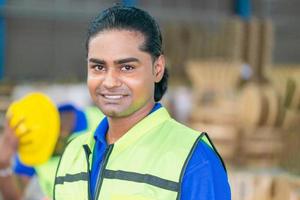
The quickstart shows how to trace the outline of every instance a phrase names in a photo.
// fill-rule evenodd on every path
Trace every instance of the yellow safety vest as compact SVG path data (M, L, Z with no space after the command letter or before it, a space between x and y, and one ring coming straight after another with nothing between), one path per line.
M165 108L160 108L143 119L133 127L114 144L109 145L103 160L99 178L97 183L96 196L96 200L175 200L179 198L181 183L186 166L196 146L201 139L210 145L208 140L197 132L177 122L171 118ZM90 174L92 159L92 152L95 142L92 134L80 136L73 140L66 149L62 157L57 171L54 189L54 200L91 200L90 187Z

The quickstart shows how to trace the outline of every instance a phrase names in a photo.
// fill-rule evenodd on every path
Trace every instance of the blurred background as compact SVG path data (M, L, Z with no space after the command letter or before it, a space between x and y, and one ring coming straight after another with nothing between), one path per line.
M299 154L300 142L300 25L300 0L292 0L143 0L112 1L104 0L0 0L0 130L2 125L8 105L13 101L32 91L41 91L47 93L56 103L71 102L81 107L92 104L86 86L85 35L89 20L101 10L119 2L129 5L135 5L148 11L159 21L164 37L164 48L170 75L169 90L162 103L168 107L174 118L200 131L208 132L227 165L233 200L300 200L300 158Z

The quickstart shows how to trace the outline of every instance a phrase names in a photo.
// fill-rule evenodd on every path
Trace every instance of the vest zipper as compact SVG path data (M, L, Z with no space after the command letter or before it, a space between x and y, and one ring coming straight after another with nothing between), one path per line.
M111 145L109 145L105 152L103 161L101 166L100 167L100 172L98 174L96 184L96 188L95 199L93 200L97 200L99 196L101 188L103 181L103 175L104 169L105 169L108 162L108 160L113 148L113 144Z
M91 153L91 151L88 145L83 145L83 146L85 153L87 164L87 176L88 176L87 178L88 182L87 180L88 188L87 186L88 192L88 200L89 200L93 199L91 198L90 185L90 166L89 157Z

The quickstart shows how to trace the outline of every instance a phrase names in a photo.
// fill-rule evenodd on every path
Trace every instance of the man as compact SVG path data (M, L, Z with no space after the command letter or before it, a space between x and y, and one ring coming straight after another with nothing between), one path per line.
M84 111L71 104L66 104L58 105L58 112L59 110L61 124L60 133L53 156L44 164L37 166L28 166L22 163L16 154L18 145L18 139L15 135L14 130L6 124L4 131L0 138L0 170L6 168L8 170L11 164L12 156L14 161L12 167L12 172L7 170L7 174L0 175L0 193L2 193L4 200L9 199L13 200L24 199L28 199L32 200L37 199L50 199L52 198L55 175L60 156L64 150L65 147L68 140L70 140L80 134L86 133L89 131L94 131L100 120L103 116L101 112L93 107L87 107ZM32 185L34 185L33 191L31 191Z
M230 200L230 190L226 173L221 160L205 135L188 128L172 119L164 107L159 103L167 88L167 72L165 68L165 60L162 49L162 39L159 27L151 16L144 11L133 7L114 6L98 14L89 26L86 46L87 50L88 86L92 99L97 106L106 116L98 126L94 134L80 136L72 141L68 146L62 157L57 171L54 189L54 196L55 200L70 199L125 200L166 200L177 199L188 200L195 199L212 200L216 199Z

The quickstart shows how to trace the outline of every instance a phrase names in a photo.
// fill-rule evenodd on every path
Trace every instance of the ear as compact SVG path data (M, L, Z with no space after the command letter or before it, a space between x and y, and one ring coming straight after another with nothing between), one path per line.
M165 59L164 55L160 55L157 59L154 64L154 71L155 81L156 83L160 82L160 81L162 78L164 73L165 67Z

